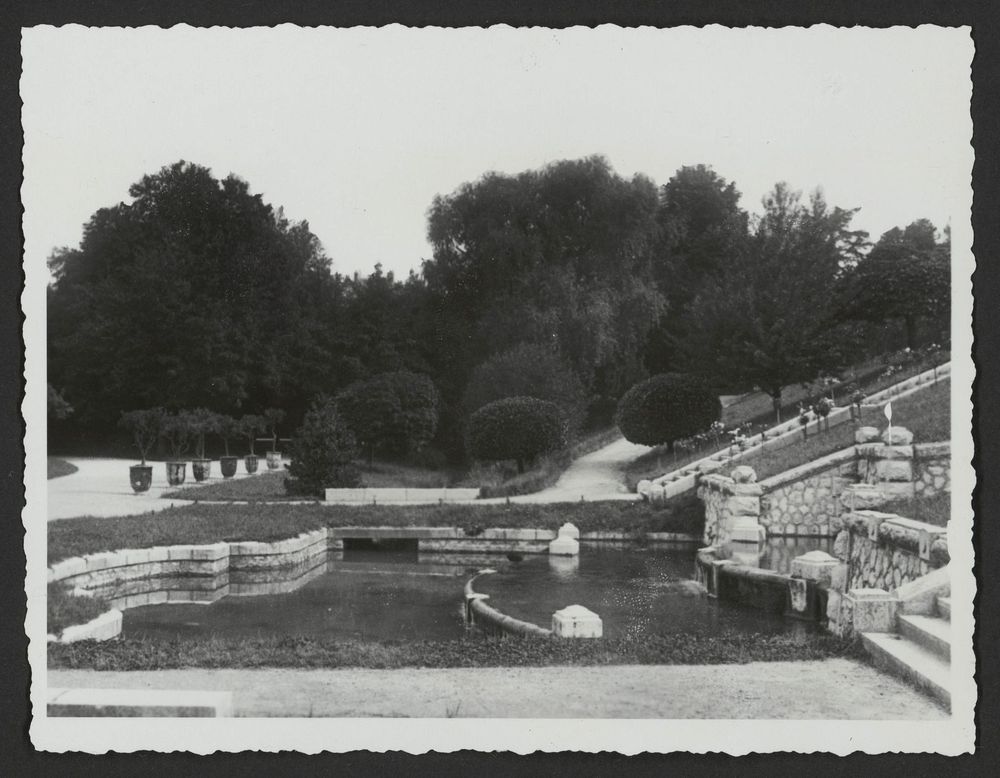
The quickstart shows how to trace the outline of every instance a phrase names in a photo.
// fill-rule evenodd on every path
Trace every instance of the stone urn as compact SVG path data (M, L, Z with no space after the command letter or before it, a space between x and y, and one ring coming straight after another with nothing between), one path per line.
M220 459L220 469L223 477L228 479L232 477L236 474L238 463L238 457L234 456L222 456Z
M186 462L182 461L167 461L166 466L167 480L169 485L174 486L178 486L184 483L186 476Z
M201 482L210 477L211 471L211 459L192 459L192 474L197 482Z
M130 480L131 486L136 493L142 493L148 491L151 485L153 467L149 465L132 465L130 468Z
M281 468L281 452L275 451L269 451L266 455L266 461L268 469L273 470L277 470Z
M246 455L244 459L245 470L249 474L257 473L259 462L259 458L255 455Z

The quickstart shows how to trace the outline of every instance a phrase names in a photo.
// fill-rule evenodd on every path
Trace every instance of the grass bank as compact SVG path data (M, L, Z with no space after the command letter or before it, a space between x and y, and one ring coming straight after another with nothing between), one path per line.
M556 529L569 520L582 531L622 531L639 535L648 532L702 533L705 512L693 493L661 507L642 502L584 502L543 504L374 506L266 504L248 505L193 504L144 515L121 517L82 517L48 522L48 559L50 564L67 557L110 550L182 544L201 544L246 540L273 541L325 526L436 526L459 527L472 537L490 527Z
M897 515L940 527L946 527L951 515L951 493L944 492L930 497L918 497L895 500L878 507L877 510Z
M860 658L863 654L856 644L827 634L817 632L799 636L764 634L726 633L710 636L684 634L654 635L637 638L573 640L519 638L489 639L478 636L449 641L381 642L323 640L295 636L253 639L200 638L179 640L123 639L105 642L86 641L48 646L49 669L90 669L108 671L131 671L191 668L260 668L264 667L318 669L349 668L392 669L396 668L497 667L642 664L672 665L745 663L759 661L802 661L841 657Z
M845 423L823 432L814 420L808 426L808 436L783 447L765 445L762 450L748 455L723 468L722 472L727 475L736 465L748 465L754 468L760 480L853 445L855 424ZM893 425L905 427L914 433L914 442L934 442L950 440L950 380L943 378L940 382L901 399L892 401ZM711 447L678 459L676 467L671 458L656 448L634 461L627 470L627 483L633 491L639 480L655 478L709 454L718 449ZM885 429L887 423L881 406L862 409L861 424Z
M50 480L77 472L78 468L74 465L62 459L55 457L47 457L47 479Z
M893 403L894 424L912 429L917 443L950 440L950 381L944 377L939 383ZM633 492L640 480L657 478L720 450L729 439L721 439L707 442L696 450L670 453L665 446L655 447L629 464L626 470L626 485ZM802 448L788 447L786 457L775 453L773 474L853 444L853 426L848 424L833 429L828 433L817 433L814 421L809 425L810 441L816 432L815 442L806 443ZM871 394L929 369L933 363L926 361L905 366L888 376L878 373L860 382L865 392ZM773 426L773 413L756 402L747 404L744 413L730 414L725 419L728 428L744 422L750 423L754 435ZM880 409L870 408L863 411L863 424L885 427L886 421ZM791 404L783 418L792 418L795 405ZM803 390L793 396L804 398L811 396ZM827 445L820 443L826 437ZM838 398L842 404L846 398Z
M90 621L109 610L107 603L99 597L82 596L72 594L66 586L58 582L50 582L47 588L47 627L48 633L58 636L68 626L84 624Z

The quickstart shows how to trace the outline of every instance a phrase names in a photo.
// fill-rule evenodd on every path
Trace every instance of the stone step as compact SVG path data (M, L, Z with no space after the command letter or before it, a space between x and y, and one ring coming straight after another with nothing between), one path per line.
M927 649L950 661L951 629L950 622L940 617L912 614L903 614L898 617L898 630L900 634Z
M902 678L935 698L950 708L951 701L950 684L951 669L950 663L931 651L896 633L881 633L867 632L862 634L862 640L876 667Z
M936 598L937 610L939 615L950 622L951 608L950 596L939 596Z

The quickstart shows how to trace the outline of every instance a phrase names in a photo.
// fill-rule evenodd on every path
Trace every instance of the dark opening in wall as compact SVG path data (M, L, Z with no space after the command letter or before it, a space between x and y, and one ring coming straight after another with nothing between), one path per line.
M418 551L419 541L414 538L348 538L343 540L344 561L362 561L376 557L381 561L418 562Z

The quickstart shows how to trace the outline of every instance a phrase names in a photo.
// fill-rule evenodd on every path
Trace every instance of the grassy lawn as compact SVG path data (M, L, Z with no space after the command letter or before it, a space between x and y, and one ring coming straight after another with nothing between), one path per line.
M47 459L47 479L50 480L77 472L78 468L74 465L60 458L50 456Z
M68 626L83 624L88 622L105 612L109 609L105 601L98 597L90 597L71 594L69 590L64 584L57 582L50 582L47 589L47 629L49 634L58 635Z
M474 637L449 641L377 642L320 640L294 636L250 640L216 638L173 640L148 640L124 639L102 642L86 641L63 645L49 645L48 664L51 669L90 669L111 671L192 668L246 668L263 667L318 668L486 667L642 664L726 664L759 661L815 660L836 657L861 657L861 649L853 642L818 632L799 636L764 634L726 633L710 636L685 634L651 635L638 638L582 640L558 640L509 637L503 640Z
M950 493L945 492L929 497L917 497L905 499L894 500L878 507L877 510L896 514L900 516L940 527L946 527L951 514L951 498Z
M118 549L245 540L271 541L286 538L324 526L458 526L472 537L491 527L554 529L571 520L581 531L666 532L701 533L704 517L699 500L692 494L663 507L640 502L473 505L366 506L265 504L259 505L218 505L194 504L143 515L124 517L85 517L48 522L48 559L50 564L67 557Z

